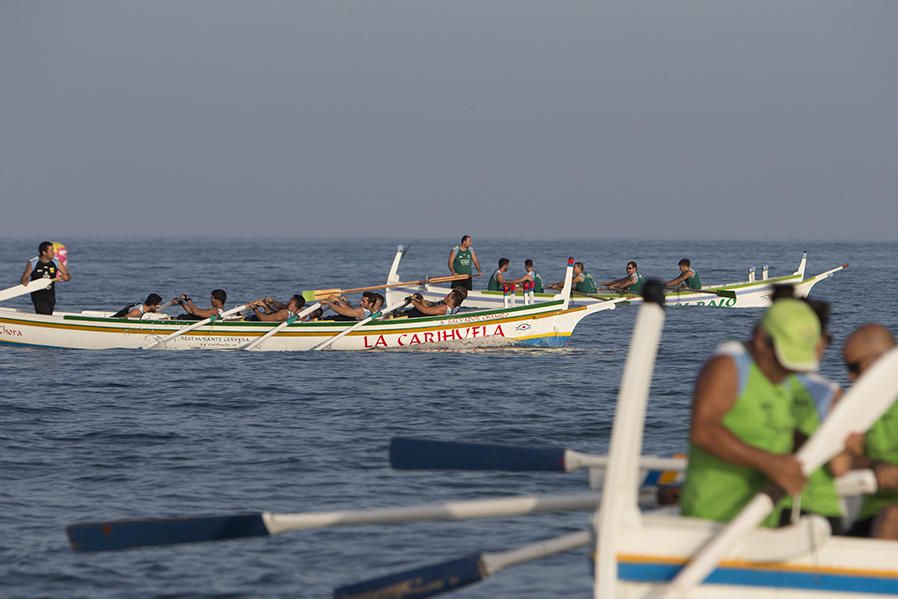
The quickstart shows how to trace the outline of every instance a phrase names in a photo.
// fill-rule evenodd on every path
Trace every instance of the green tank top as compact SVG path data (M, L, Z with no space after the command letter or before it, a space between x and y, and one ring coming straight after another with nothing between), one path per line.
M582 272L583 280L574 285L575 290L582 293L593 294L597 293L598 287L594 278L590 273Z
M641 274L636 272L637 282L627 287L626 291L630 293L641 293L645 285L645 279Z
M453 249L455 252L455 256L453 262L453 270L458 274L473 274L473 266L472 251L470 248L462 250L458 245Z
M535 293L543 293L544 291L543 282L541 276L537 273L533 271L533 277L534 289L533 289Z
M684 282L687 287L691 289L702 289L702 284L699 275L693 271L694 274L686 279Z
M499 284L497 276L500 271L496 270L492 275L489 280L487 289L491 291L502 291L502 286Z
M736 403L723 419L723 425L743 442L768 452L782 454L790 452L793 444L794 419L792 412L793 388L789 380L779 385L769 382L741 344L727 344L718 350L719 354L729 355L735 360L739 373L739 393ZM682 515L719 521L730 521L768 482L766 477L758 471L726 462L691 444L680 506ZM780 505L764 522L765 526L774 527L779 519Z
M793 389L793 416L798 430L808 438L817 430L821 421L831 409L833 398L839 386L819 375L796 374L790 377ZM801 494L800 507L804 511L830 517L839 517L844 514L833 477L825 465L813 472L809 477L808 484ZM784 507L792 507L792 497L784 499Z
M898 400L874 424L866 434L865 447L865 455L872 459L898 465ZM898 492L891 490L879 490L875 494L865 496L859 519L864 519L877 515L886 505L898 503Z

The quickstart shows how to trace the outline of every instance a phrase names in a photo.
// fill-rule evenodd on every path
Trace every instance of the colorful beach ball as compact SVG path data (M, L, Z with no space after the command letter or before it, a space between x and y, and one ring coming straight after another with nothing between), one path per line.
M53 246L55 251L55 257L63 266L67 266L67 250L65 245L59 242L53 242Z

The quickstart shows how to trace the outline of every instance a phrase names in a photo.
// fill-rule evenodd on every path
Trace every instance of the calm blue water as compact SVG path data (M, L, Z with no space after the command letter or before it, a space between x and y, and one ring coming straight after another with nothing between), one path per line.
M336 586L484 550L502 550L576 529L588 522L586 514L299 532L272 538L77 556L68 549L63 527L82 520L255 510L302 511L388 506L523 493L551 493L585 490L586 474L397 473L388 468L387 445L393 435L521 444L556 444L602 452L607 444L619 377L636 311L626 307L592 316L579 325L567 350L279 354L199 352L69 351L0 347L0 595L7 597L326 597ZM382 283L392 260L395 245L389 241L66 240L73 280L58 289L59 310L116 309L153 291L169 297L184 291L204 300L213 287L224 287L235 302L270 294L282 298L301 289ZM636 259L644 275L674 276L678 258L690 256L705 283L741 281L748 267L770 263L772 276L793 272L804 249L809 251L808 272L814 274L848 261L853 267L818 285L811 296L833 302L833 330L837 346L827 353L822 372L846 384L837 347L855 325L874 320L898 329L897 244L666 242L496 242L474 239L485 273L504 255L512 259L512 275L520 274L523 258L533 257L545 279L559 279L568 254L584 261L599 278L621 277L626 260ZM646 452L672 452L685 448L691 384L703 359L724 339L747 337L759 311L670 310L655 373L645 440ZM583 553L568 554L511 569L455 596L470 597L588 596L592 583ZM400 271L409 278L445 273L450 242L413 241ZM0 289L15 283L38 241L0 240ZM30 307L27 298L7 305Z

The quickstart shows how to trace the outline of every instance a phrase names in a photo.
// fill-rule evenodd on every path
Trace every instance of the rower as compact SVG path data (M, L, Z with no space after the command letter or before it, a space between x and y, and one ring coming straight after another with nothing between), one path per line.
M360 321L369 317L372 313L376 312L383 307L384 299L382 295L369 291L363 293L358 307L353 307L351 303L345 298L341 296L326 299L321 301L322 305L333 310L338 315L327 319L329 320L351 320Z
M150 293L142 304L131 306L116 313L113 318L121 318L119 317L142 319L145 314L153 314L159 311L162 300L161 296L155 293Z
M505 275L509 267L510 261L508 258L503 257L498 260L498 268L492 275L489 280L487 289L490 291L501 291L504 287L513 282L506 280Z
M585 266L583 262L575 262L573 266L572 290L584 294L595 294L598 290L597 284L593 275L585 271ZM560 290L564 288L564 281L551 284L548 288L553 289Z
M469 290L473 289L473 267L476 267L478 276L481 274L481 268L475 252L472 247L472 239L470 235L462 235L460 245L453 247L449 254L448 263L449 270L452 275L469 275L469 278L454 282L454 286L460 286Z
M679 261L678 266L681 274L664 284L668 287L677 287L698 290L702 288L700 277L691 267L691 262L688 258L684 258Z
M629 261L626 266L627 276L618 279L602 282L608 289L637 294L642 292L645 283L645 279L638 271L637 263L634 261Z
M533 289L534 293L542 293L544 292L542 279L539 273L535 272L534 263L532 259L527 259L524 261L525 273L522 277L510 282L516 284L520 284L528 281L533 282L534 286Z
M420 294L416 294L407 298L413 307L405 313L408 317L431 316L446 316L456 314L459 310L462 303L468 294L468 290L462 286L455 286L440 302L432 303L425 301Z
M223 312L227 297L226 292L222 289L216 289L211 292L210 302L211 308L200 308L196 306L188 295L183 294L179 297L172 300L173 304L179 305L184 309L185 313L177 317L178 320L200 320L214 316L218 316Z
M306 302L305 298L300 294L295 294L288 301L286 305L275 301L270 298L266 298L255 300L249 303L248 307L252 309L254 318L248 318L247 320L256 320L276 322L283 322L287 320L291 317L297 317Z
M874 494L865 496L858 520L851 531L853 535L898 540L898 401L896 401L865 434L851 434L845 443L856 457L853 466L857 468L870 468L874 470L878 489ZM843 358L849 372L849 378L853 383L884 354L896 345L895 338L887 328L878 324L865 324L858 328L847 338L843 347Z
M26 263L24 271L20 279L21 285L26 285L32 281L42 279L67 281L71 280L71 276L65 265L56 257L54 244L48 241L44 241L39 244L39 255ZM32 292L30 295L36 314L52 315L55 308L55 282L50 284L48 288Z
M722 345L703 367L696 382L693 403L689 458L681 505L683 515L720 521L730 521L770 480L793 496L807 484L800 462L791 454L796 420L793 409L796 386L790 375L797 372L815 372L819 364L817 354L821 333L820 321L808 304L794 299L781 299L769 308L746 344L732 342ZM764 524L774 526L780 518L776 509Z

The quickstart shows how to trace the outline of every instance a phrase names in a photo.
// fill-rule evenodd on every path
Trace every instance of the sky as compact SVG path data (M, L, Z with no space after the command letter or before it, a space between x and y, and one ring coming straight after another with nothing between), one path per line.
M500 0L308 2L287 0L99 1L0 0L0 236L33 238L110 237L297 237L456 238L465 232L480 238L621 239L898 240L898 2L802 0L639 2Z

